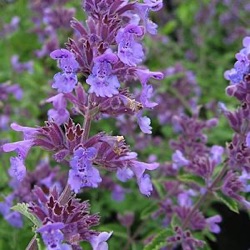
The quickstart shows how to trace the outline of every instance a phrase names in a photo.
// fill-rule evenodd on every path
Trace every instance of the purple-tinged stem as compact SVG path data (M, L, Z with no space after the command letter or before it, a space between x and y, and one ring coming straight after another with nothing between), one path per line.
M223 167L221 171L214 180L213 182L208 188L207 192L202 196L201 196L192 209L187 216L182 224L182 229L184 230L187 226L190 220L194 214L197 209L201 206L206 199L209 194L213 192L213 190L216 186L221 180L225 174L227 170L227 164L228 160L227 158L224 162L224 163Z
M36 241L36 237L35 234L29 243L25 250L38 250L37 239Z

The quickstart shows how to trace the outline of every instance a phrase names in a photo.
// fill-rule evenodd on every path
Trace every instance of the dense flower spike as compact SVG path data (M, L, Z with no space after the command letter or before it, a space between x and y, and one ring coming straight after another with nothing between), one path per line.
M147 197L153 192L153 186L148 171L155 170L160 165L152 161L148 163L144 163L138 160L137 153L131 151L125 141L123 136L114 136L104 132L93 134L91 130L91 121L100 119L107 116L116 117L123 115L128 115L137 119L139 126L144 133L151 133L150 119L142 114L144 110L154 108L157 104L151 100L153 89L149 82L152 78L160 81L163 77L163 73L150 71L146 66L140 65L145 58L142 39L147 32L156 33L156 25L149 20L149 11L158 11L162 6L162 1L146 1L142 3L119 0L114 1L106 0L97 1L93 0L83 1L83 7L87 15L87 21L83 24L74 19L70 23L76 32L66 45L66 49L60 49L60 40L55 29L62 28L67 32L74 9L66 9L62 6L68 0L56 0L31 2L31 9L39 16L43 16L42 21L34 18L35 30L44 46L36 54L41 57L49 53L51 58L56 60L61 72L54 75L52 87L59 92L45 101L53 104L53 108L48 111L48 120L44 126L39 126L35 128L23 127L15 123L11 124L12 130L23 132L23 140L13 143L7 143L2 146L4 152L16 151L17 156L11 158L11 167L9 173L12 178L10 185L13 189L13 197L20 202L29 202L29 212L37 217L38 221L36 232L40 234L47 249L80 250L80 241L88 241L94 250L108 250L107 241L113 233L100 232L89 229L99 224L99 215L90 215L88 202L81 202L70 192L79 193L85 188L97 188L105 177L100 176L99 168L111 172L116 172L117 178L124 183L135 176L140 192ZM23 165L29 150L34 147L39 147L50 152L61 167L68 166L68 178L63 191L60 196L57 189L61 191L62 183L54 180L56 172L43 170L48 174L46 178L37 174L40 179L33 178ZM115 199L121 201L128 190L117 184L113 180L110 190ZM81 115L84 119L83 126L74 123L67 108L73 103L72 113ZM134 88L128 89L126 85L139 80L142 86L141 92L136 92ZM17 70L25 65L18 64L18 58L13 58L12 63ZM82 82L83 78L89 86L88 90ZM35 185L32 196L28 195ZM85 76L78 80L77 74Z
M62 241L65 241L66 244L71 245L75 249L79 249L79 243L82 241L88 241L93 245L93 239L103 233L98 233L90 228L99 224L99 216L96 214L90 215L89 211L90 207L88 201L81 202L72 195L64 205L60 202L58 193L55 188L48 194L50 195L45 195L41 188L35 187L34 192L38 201L30 203L30 212L32 213L41 221L42 225L38 230L42 235L45 244L50 246L56 244L58 245L63 244ZM107 238L102 240L105 241L110 237L105 237Z

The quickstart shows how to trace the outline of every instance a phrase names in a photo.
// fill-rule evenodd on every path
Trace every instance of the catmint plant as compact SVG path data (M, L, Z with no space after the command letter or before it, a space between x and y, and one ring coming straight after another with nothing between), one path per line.
M85 25L74 18L70 24L76 32L75 36L69 39L65 48L58 48L50 53L50 57L55 60L61 71L55 74L51 87L57 90L57 94L48 98L46 102L52 102L53 106L48 113L48 119L44 126L26 127L15 123L11 124L12 129L22 133L23 140L2 145L3 151L17 153L10 160L10 175L16 181L23 182L28 174L25 165L25 161L32 148L37 147L51 152L55 161L59 163L61 167L66 167L68 174L67 183L62 193L58 187L51 187L45 192L41 187L35 186L33 192L36 198L23 205L25 209L24 215L28 217L35 216L32 220L35 225L35 236L26 249L32 249L37 246L36 237L39 232L47 249L81 249L80 242L87 241L91 244L93 249L107 249L107 241L112 233L92 231L89 227L99 225L99 215L89 215L89 207L88 202L81 202L74 196L87 188L98 188L103 179L99 169L115 173L119 181L125 182L134 177L142 194L149 197L153 189L148 171L155 170L159 164L154 162L146 163L139 161L136 153L130 150L123 135L113 135L103 131L97 134L90 134L92 121L101 119L105 116L116 117L126 114L135 117L140 128L145 133L151 133L150 119L143 115L144 110L152 108L156 105L150 102L152 87L148 83L151 78L159 80L164 76L161 72L154 72L141 65L145 57L142 40L147 33L155 34L157 25L149 19L149 12L159 10L162 6L162 1L146 1L142 2L114 1L103 0L99 1L85 0L82 4L87 17ZM135 100L125 83L132 81L140 81L140 102ZM69 105L73 106L74 113L82 117L83 125L76 123L68 110ZM50 10L46 10L46 14L51 13L45 19L52 27L56 27L54 16ZM20 206L16 205L16 210L21 212Z

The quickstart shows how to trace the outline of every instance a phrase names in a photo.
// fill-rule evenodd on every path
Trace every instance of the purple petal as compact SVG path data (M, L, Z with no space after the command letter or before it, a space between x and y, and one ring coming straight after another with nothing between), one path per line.
M108 250L108 245L106 241L109 239L112 234L112 231L111 233L103 232L101 233L97 236L92 236L89 241L90 241L90 242L92 246L93 250Z
M134 174L132 170L126 167L122 167L124 168L118 168L116 175L119 180L123 182L125 182L133 177Z

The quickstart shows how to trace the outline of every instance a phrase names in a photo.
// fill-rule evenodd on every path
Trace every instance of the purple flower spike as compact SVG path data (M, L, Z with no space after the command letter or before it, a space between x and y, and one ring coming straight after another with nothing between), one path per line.
M54 109L50 109L48 112L49 121L53 121L52 120L57 124L60 125L68 121L69 117L70 117L69 113L66 108L67 104L63 94L61 93L59 94L48 99L47 98L47 102L53 102Z
M101 233L97 236L93 236L90 240L90 242L92 246L93 250L108 250L108 245L106 241L109 239L112 234L112 232L108 233L107 232L103 232Z
M81 188L84 187L91 187L95 188L99 186L98 185L102 180L100 176L99 171L95 168L94 168L92 164L92 160L96 157L97 151L95 148L91 147L86 149L81 147L74 152L74 155L70 162L70 165L72 169L69 171L69 179L68 181L71 187L74 192L78 193Z
M37 231L42 234L42 238L47 248L47 250L68 250L73 249L67 244L63 244L62 242L64 238L64 236L60 229L64 228L64 224L59 222L57 223L49 223L39 228Z
M89 93L94 93L98 96L105 97L111 97L114 95L119 93L118 89L120 86L117 76L113 75L112 72L112 64L114 64L118 61L118 57L115 54L108 52L94 59L94 65L92 70L92 74L88 77L86 81L90 86Z
M10 158L11 166L11 167L9 171L10 176L14 177L15 178L19 181L22 181L24 178L26 174L26 167L25 167L23 159L20 157L12 157Z
M59 92L68 93L72 92L78 82L76 73L79 67L78 63L75 59L74 54L69 51L65 49L60 49L53 51L50 55L52 59L54 59L58 61L58 67L62 69L62 73L60 72L54 75L54 81L52 85L52 88L56 88Z
M222 221L222 217L220 215L216 215L214 216L213 216L209 218L206 219L207 224L210 231L214 233L220 233L221 230L219 225L217 224L220 223Z
M142 62L144 55L143 48L141 44L137 42L136 43L135 37L142 37L144 33L143 28L139 26L133 24L129 24L124 28L120 29L116 37L116 41L118 45L118 55L121 61L126 64L130 66L136 66L137 64Z

